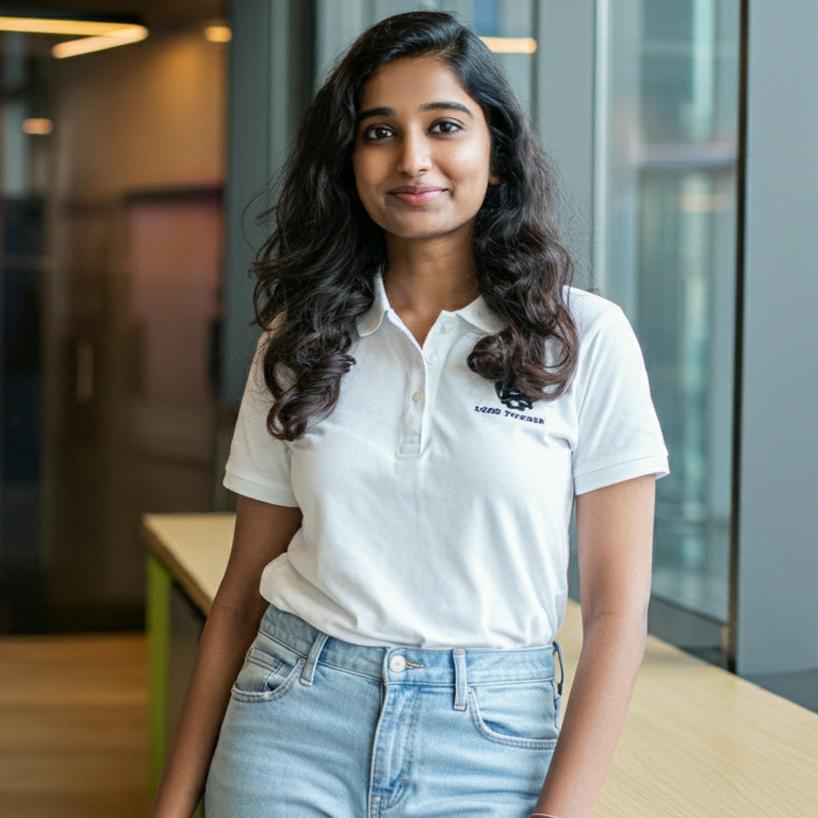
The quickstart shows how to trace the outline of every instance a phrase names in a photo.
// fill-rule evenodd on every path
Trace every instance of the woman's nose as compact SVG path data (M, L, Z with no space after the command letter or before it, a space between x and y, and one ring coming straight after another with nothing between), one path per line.
M427 141L424 136L415 134L407 134L403 139L398 160L398 172L413 176L422 171L428 170L431 164L430 150Z

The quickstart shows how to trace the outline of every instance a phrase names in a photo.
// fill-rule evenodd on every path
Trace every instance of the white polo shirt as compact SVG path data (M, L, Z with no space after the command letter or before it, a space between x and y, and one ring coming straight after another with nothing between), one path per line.
M271 401L259 367L265 334L260 335L235 426L223 485L239 494L278 505L301 507L303 518L286 551L266 565L258 586L262 597L334 637L362 645L411 645L424 648L483 647L504 649L549 644L561 626L568 593L569 527L574 496L644 474L669 475L668 454L653 403L640 345L621 307L598 295L567 285L564 292L580 334L579 364L569 390L555 401L530 403L469 370L465 360L478 339L504 326L480 296L459 311L442 310L421 347L389 304L380 274L375 277L375 301L357 323L358 335L348 351L357 361L342 379L339 399L332 413L321 421L310 420L304 438L282 443L267 433L264 421Z

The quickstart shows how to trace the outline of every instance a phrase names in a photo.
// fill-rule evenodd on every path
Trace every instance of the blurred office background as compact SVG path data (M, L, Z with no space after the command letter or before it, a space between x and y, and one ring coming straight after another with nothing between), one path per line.
M52 50L73 35L0 31L2 66L2 236L0 366L0 634L137 631L145 627L145 549L139 533L140 513L231 510L236 499L221 487L222 470L252 347L249 259L262 237L252 219L264 204L264 188L288 147L297 118L335 59L368 24L415 7L453 10L490 42L561 173L564 230L576 257L577 286L594 289L623 306L640 338L670 456L672 475L658 482L650 632L811 708L818 709L815 491L818 258L806 241L816 216L816 154L810 143L818 118L815 50L780 47L790 31L818 30L818 6L809 0L767 4L757 0L456 0L420 3L379 0L190 0L173 2L39 2L15 13L145 26L147 36L124 46L66 56Z

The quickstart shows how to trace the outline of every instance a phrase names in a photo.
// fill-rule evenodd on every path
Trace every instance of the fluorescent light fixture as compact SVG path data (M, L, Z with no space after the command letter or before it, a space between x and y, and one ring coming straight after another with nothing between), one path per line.
M225 43L230 41L232 37L232 33L230 27L226 25L214 24L205 27L205 37L209 42Z
M133 25L115 31L109 34L85 37L60 43L52 47L51 52L55 58L61 59L110 48L129 44L143 40L148 36L148 29L143 26Z
M127 24L98 21L29 17L6 17L0 16L0 30L5 31L59 35L89 35L105 34L117 27L123 27Z
M47 135L53 131L53 121L47 118L29 117L22 121L22 129L24 133L31 135Z
M496 53L519 53L528 54L536 52L537 48L537 43L534 38L516 37L500 37L482 36L480 38L490 50Z
M80 38L56 44L51 50L53 56L60 59L76 55L137 42L148 37L148 29L139 23L137 18L112 15L110 20L91 19L90 15L56 15L50 16L45 12L37 16L0 16L0 31L18 32L53 36L76 35Z

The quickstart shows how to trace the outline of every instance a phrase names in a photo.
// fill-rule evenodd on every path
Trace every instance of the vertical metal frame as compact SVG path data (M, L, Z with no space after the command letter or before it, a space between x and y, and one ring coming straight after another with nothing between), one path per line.
M747 137L747 75L748 53L748 21L749 9L748 0L741 0L740 6L738 124L736 192L737 203L736 220L735 330L737 342L735 346L733 404L735 408L733 428L731 500L732 510L729 543L728 594L728 619L723 634L723 648L726 668L735 674L737 667L738 573L739 551L739 522L741 503L741 490L742 389L743 376L741 339L744 333L744 265Z

